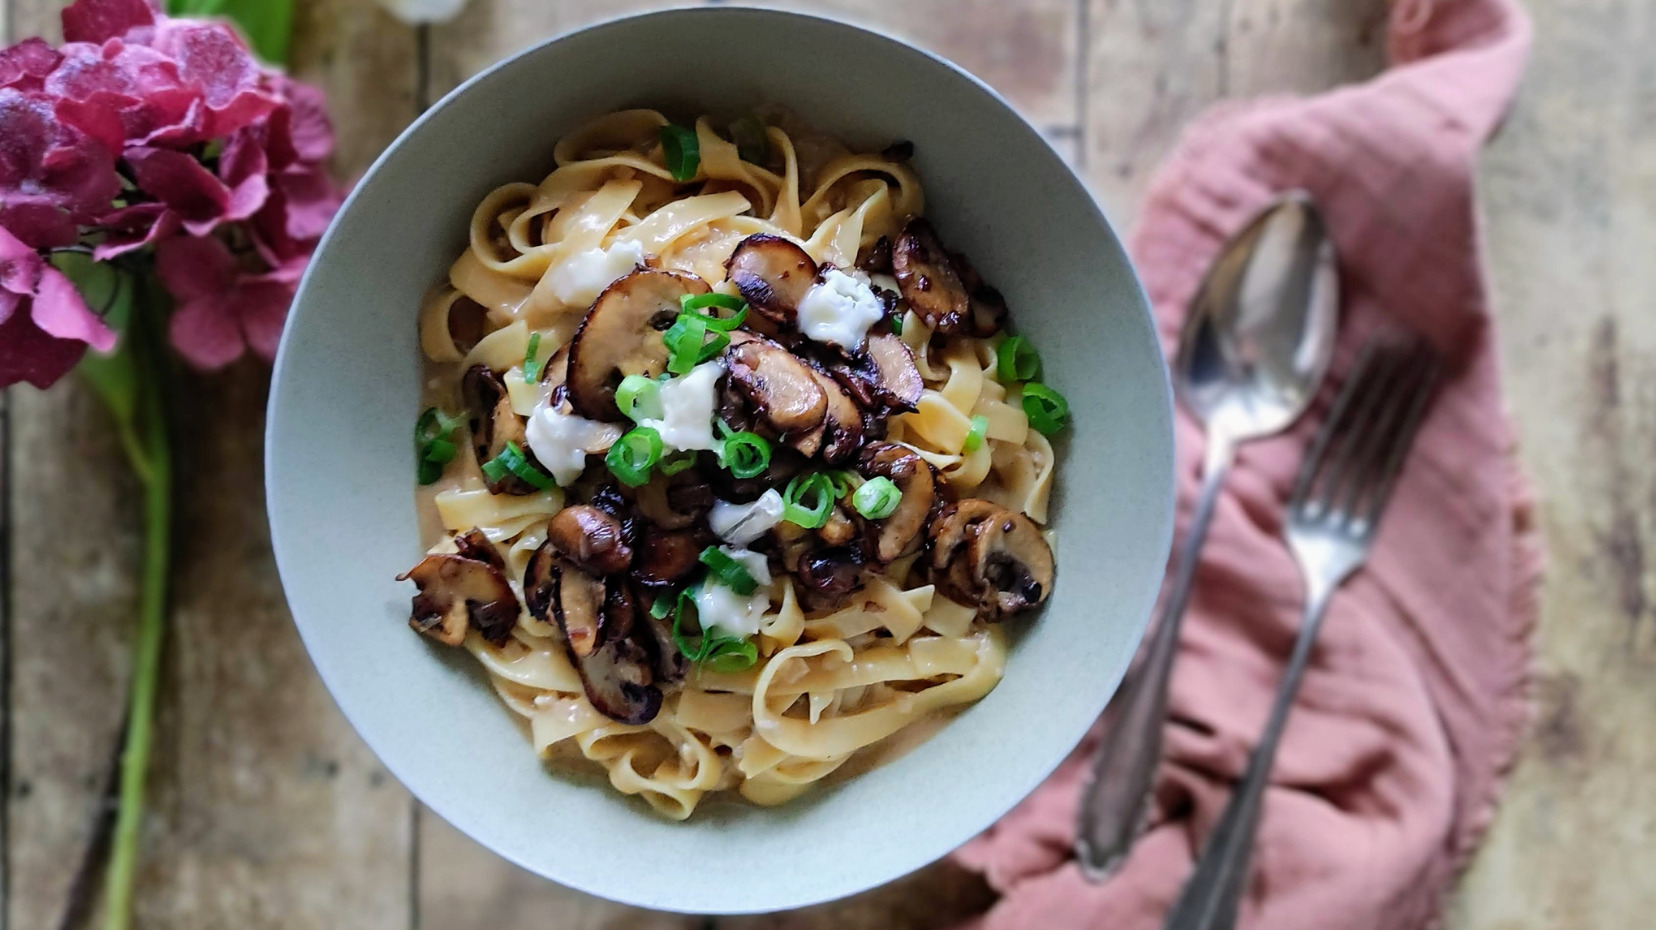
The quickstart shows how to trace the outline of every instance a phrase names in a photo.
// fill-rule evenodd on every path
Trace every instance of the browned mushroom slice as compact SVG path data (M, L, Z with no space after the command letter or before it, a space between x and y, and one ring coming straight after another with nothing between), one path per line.
M576 332L569 346L566 392L573 409L584 418L618 423L624 419L615 403L615 390L626 375L640 374L652 377L663 373L669 353L661 335L672 326L681 310L680 297L708 293L708 285L695 275L641 268L619 279L602 292Z
M620 520L592 505L575 505L565 508L551 518L548 525L548 538L566 558L585 571L595 575L606 576L626 571L632 561L633 553Z
M862 351L851 358L850 362L835 364L828 369L834 378L863 410L881 415L915 410L925 385L909 349L895 334L870 334Z
M832 378L813 369L808 369L826 397L825 416L817 428L791 442L796 449L808 457L820 452L823 459L830 464L841 464L853 457L863 441L862 412L849 396Z
M654 664L650 651L637 637L636 604L624 584L609 585L557 556L542 557L550 542L532 558L525 585L534 576L537 590L549 586L551 611L564 638L566 651L582 680L584 692L597 711L621 723L646 724L659 713L662 695L654 683Z
M758 417L784 439L802 436L817 428L824 421L828 400L813 371L789 351L771 340L755 337L732 345L727 357L730 383L744 396Z
M893 270L893 247L890 238L882 235L871 245L861 251L856 261L856 268L870 274L890 274Z
M525 421L514 412L502 379L486 366L478 365L469 369L462 378L462 392L470 418L469 424L478 465L482 466L496 457L514 442L527 458L532 457L525 438ZM508 472L497 480L485 479L490 493L517 495L533 494L537 489L514 474Z
M926 324L937 332L950 333L958 330L969 315L970 295L955 269L948 253L943 249L929 223L924 218L915 218L906 225L893 247L893 268L903 295L909 306Z
M1030 609L1042 603L1050 593L1054 572L1054 557L1039 528L1024 515L980 499L968 499L946 506L931 523L932 549L930 564L933 581L946 596L974 608L987 620L993 621Z
M860 558L853 550L846 548L828 548L807 553L799 559L796 575L799 583L799 594L810 609L825 609L838 606L863 585L863 566Z
M700 567L699 556L705 546L696 533L687 530L669 531L648 525L640 533L638 548L631 576L641 584L652 587L662 587L678 583L686 579Z
M520 612L519 602L502 572L491 564L457 554L436 554L428 556L397 580L413 580L419 589L412 601L410 627L450 646L462 644L468 628L475 629L488 641L499 646L507 640Z
M644 627L645 637L640 639L649 645L653 654L656 682L661 683L681 681L689 672L689 663L677 646L671 631L671 619L657 618L642 610L639 619Z
M791 330L795 324L798 305L815 281L819 270L815 261L798 245L782 237L763 233L750 236L739 243L726 264L727 276L751 307L775 326Z
M635 501L638 513L660 528L671 530L683 529L693 524L710 510L715 498L712 489L694 467L669 477L657 475L635 491Z
M464 558L486 563L498 569L504 570L504 561L495 547L489 540L481 528L475 527L468 531L455 536L453 540L456 546L456 554Z
M932 520L928 532L930 551L929 565L933 581L946 596L966 605L976 606L979 592L971 578L970 563L965 551L983 524L995 518L1003 508L988 501L976 498L969 498L944 506Z
M967 549L972 579L979 588L979 613L990 621L1035 608L1050 594L1055 568L1052 552L1038 526L1025 515L1009 510L1003 511L981 525Z
M901 499L894 511L886 518L867 521L866 547L870 558L884 564L917 550L937 493L936 482L931 466L910 449L897 444L881 442L869 445L864 450L861 464L862 472L868 477L882 476L891 480L901 492Z
M1003 328L1008 312L1004 296L996 289L986 284L976 269L964 254L950 251L949 256L969 296L970 314L968 330L972 335L982 338L993 336Z

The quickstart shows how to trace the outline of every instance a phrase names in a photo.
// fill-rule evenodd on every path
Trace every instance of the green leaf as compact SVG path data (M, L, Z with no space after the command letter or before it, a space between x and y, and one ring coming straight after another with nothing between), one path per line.
M291 40L294 9L294 0L167 0L167 12L174 16L211 17L227 18L237 25L256 53L267 62L280 65L286 65Z

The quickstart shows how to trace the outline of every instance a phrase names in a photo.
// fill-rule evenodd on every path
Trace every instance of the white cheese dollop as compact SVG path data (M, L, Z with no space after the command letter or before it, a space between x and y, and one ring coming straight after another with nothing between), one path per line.
M667 450L712 450L717 446L713 429L717 382L724 370L723 362L711 361L697 366L684 376L672 379L662 385L659 394L663 414L660 419L646 418L640 420L638 425L657 429Z
M555 296L566 305L581 307L590 306L604 289L616 280L630 272L644 261L645 255L643 244L633 239L615 243L607 249L591 249L575 253L553 267L548 273L546 284Z
M886 314L884 305L868 284L858 278L835 269L828 269L820 282L812 286L800 301L797 309L799 329L813 341L833 343L849 349L861 347L869 328Z
M620 438L622 431L617 425L593 421L549 407L540 407L530 416L526 428L526 440L535 457L550 473L558 486L567 486L577 479L585 467L587 454L604 452Z
M745 549L721 546L720 550L746 569L761 588L751 595L743 596L731 589L710 579L699 587L695 599L699 622L705 631L717 627L726 634L745 638L757 634L762 617L770 606L769 598L764 589L772 582L765 556Z
M733 545L745 546L753 542L780 523L784 513L785 503L781 494L776 489L770 489L752 503L737 504L717 499L708 515L708 524L715 534Z

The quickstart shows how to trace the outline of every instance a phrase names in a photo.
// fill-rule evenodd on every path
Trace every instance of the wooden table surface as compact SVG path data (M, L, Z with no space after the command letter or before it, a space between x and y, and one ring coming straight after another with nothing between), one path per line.
M1539 42L1517 109L1483 160L1482 189L1509 390L1551 553L1535 683L1536 719L1494 829L1452 905L1452 930L1643 929L1656 917L1656 611L1649 577L1656 519L1656 207L1656 7L1647 0L1532 0ZM945 864L861 897L799 913L709 921L634 911L557 887L502 863L421 809L358 740L320 685L291 625L273 567L262 502L261 451L266 372L250 363L218 376L189 378L180 411L181 504L176 585L138 907L141 926L182 930L340 928L359 930L570 928L916 928L942 926L990 900L978 881ZM47 393L14 388L0 402L4 687L4 928L38 930L54 926L88 833L122 710L136 597L138 500L102 411L87 390L68 381ZM1190 117L1220 98L1315 91L1371 75L1383 65L1384 0L806 0L785 4L863 21L948 56L995 85L1052 137L1121 225L1130 224L1147 177ZM417 30L399 24L369 0L300 0L296 71L328 89L340 130L340 170L355 174L424 106L482 67L543 37L613 14L665 5L646 0L475 0L456 22ZM7 36L56 35L59 0L5 0Z

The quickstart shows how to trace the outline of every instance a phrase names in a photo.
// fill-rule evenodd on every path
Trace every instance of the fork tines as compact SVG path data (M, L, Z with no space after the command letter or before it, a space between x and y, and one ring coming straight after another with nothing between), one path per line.
M1371 533L1385 505L1433 393L1440 366L1438 354L1419 339L1392 340L1381 337L1367 343L1306 456L1289 503L1291 513L1301 519L1334 522L1359 535Z

